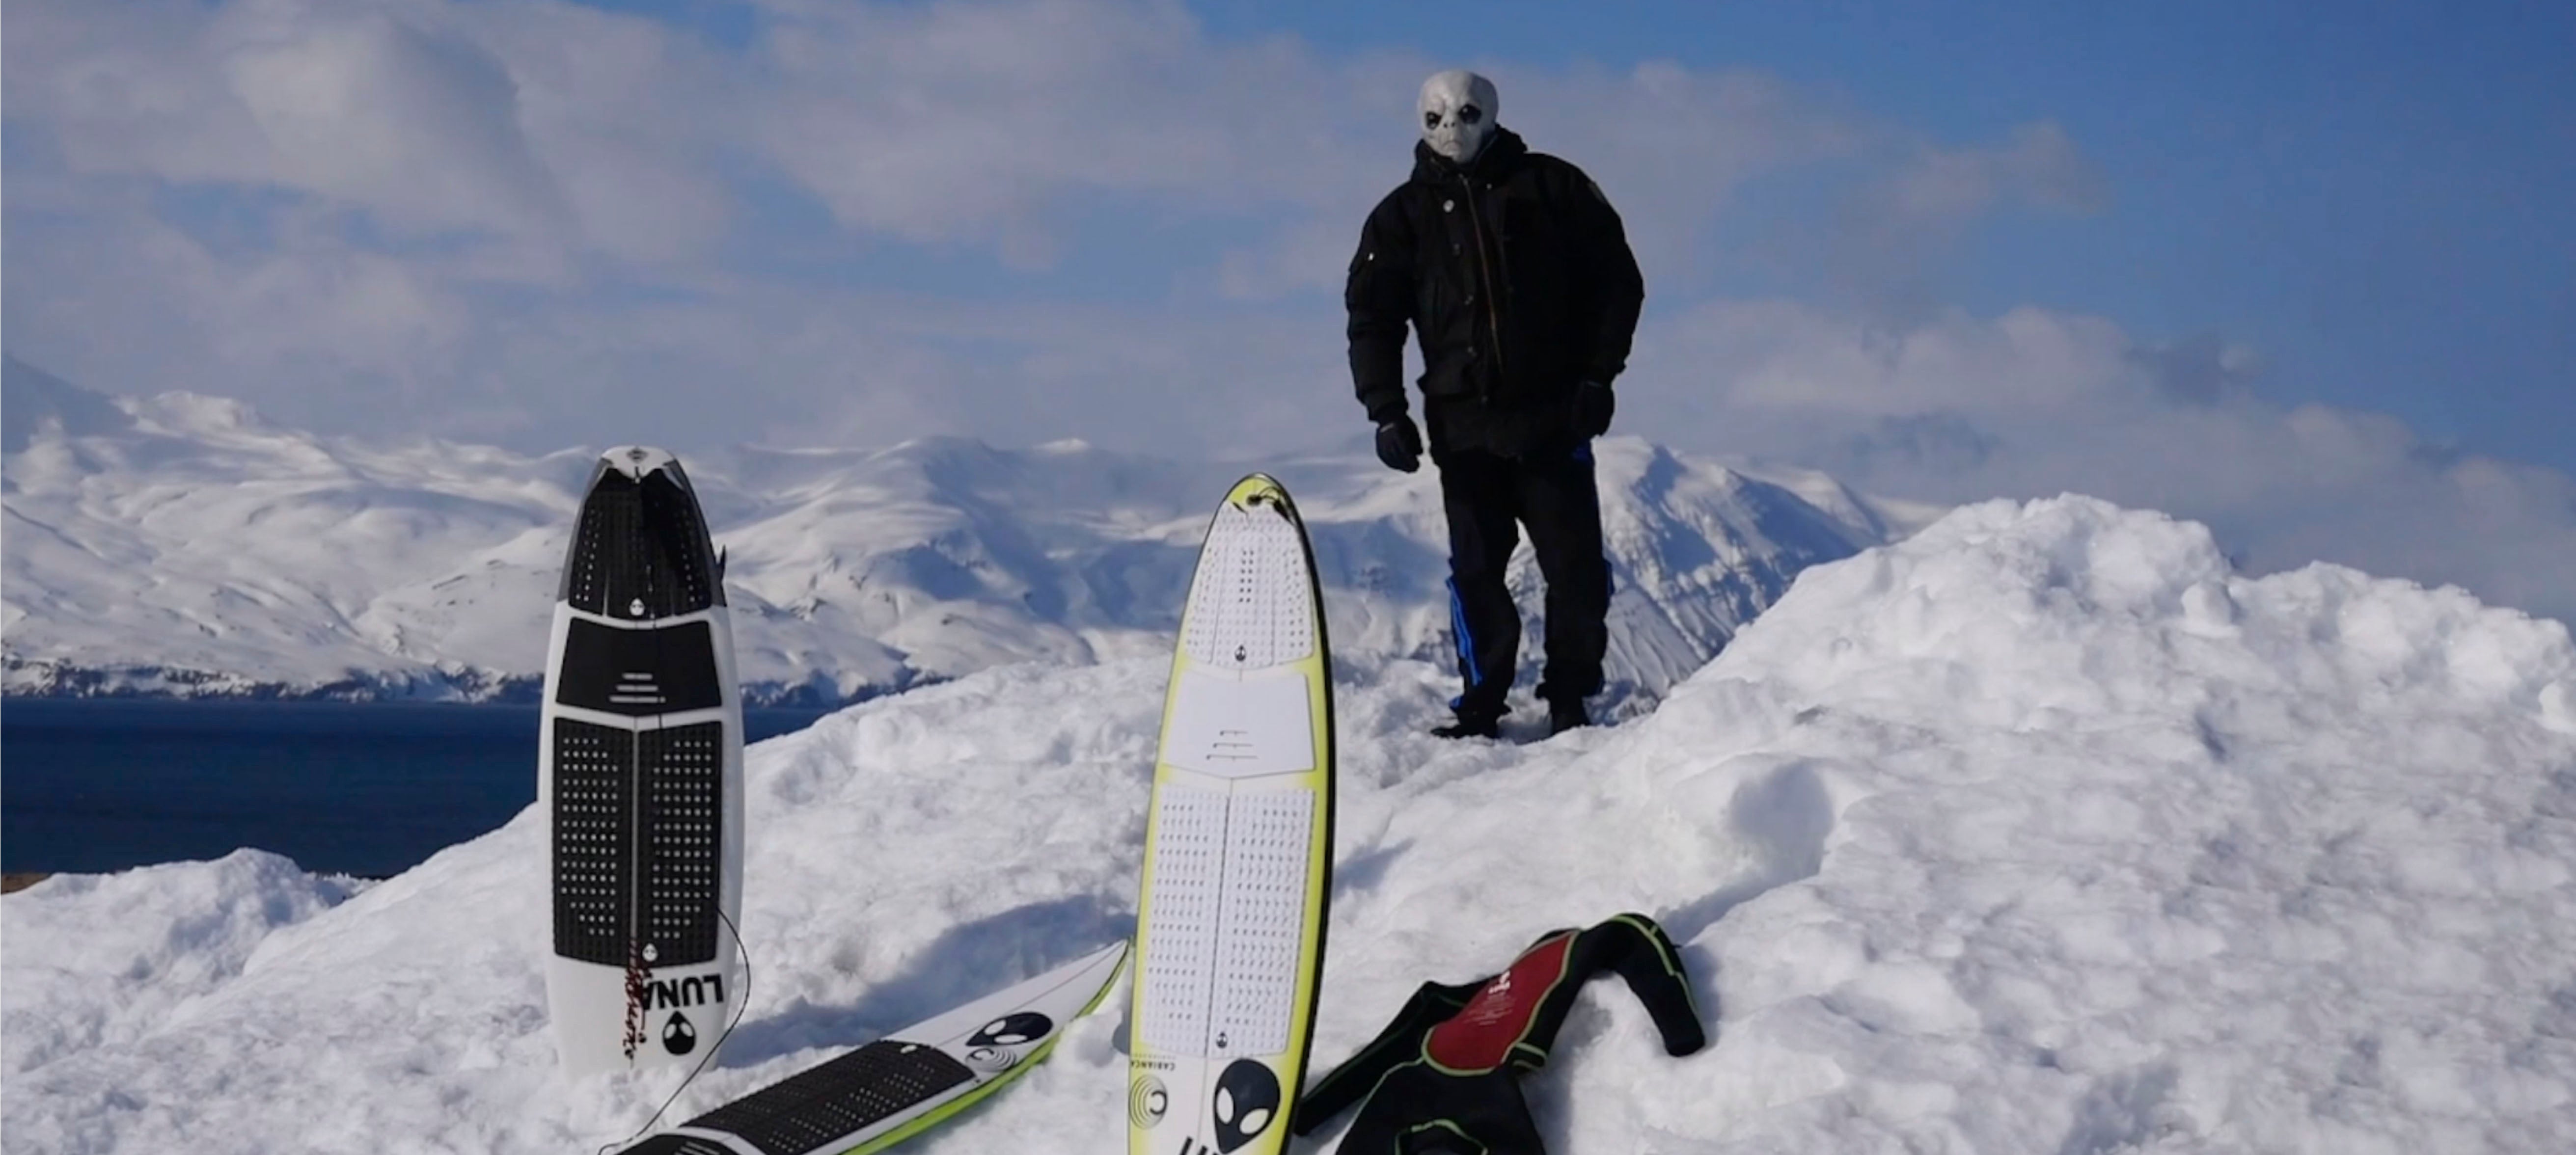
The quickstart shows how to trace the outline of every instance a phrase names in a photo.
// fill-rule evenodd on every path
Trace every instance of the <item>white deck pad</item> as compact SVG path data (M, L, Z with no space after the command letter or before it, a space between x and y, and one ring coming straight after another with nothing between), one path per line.
M1236 485L1211 521L1176 645L1150 811L1131 1046L1130 1151L1136 1155L1207 1151L1214 1155L1273 1155L1284 1148L1290 1098L1302 1083L1320 978L1330 877L1333 755L1328 644L1308 541L1293 505L1275 481L1256 475Z

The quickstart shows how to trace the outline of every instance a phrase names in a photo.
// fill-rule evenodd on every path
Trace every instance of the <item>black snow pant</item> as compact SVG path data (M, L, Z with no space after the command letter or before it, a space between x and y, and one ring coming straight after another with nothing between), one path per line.
M1506 583L1506 568L1526 526L1544 584L1545 664L1538 693L1543 700L1578 699L1601 691L1612 576L1605 555L1593 456L1588 441L1565 453L1516 458L1475 450L1451 450L1435 454L1449 533L1453 636L1464 690L1452 706L1461 717L1501 717L1516 670L1522 620Z

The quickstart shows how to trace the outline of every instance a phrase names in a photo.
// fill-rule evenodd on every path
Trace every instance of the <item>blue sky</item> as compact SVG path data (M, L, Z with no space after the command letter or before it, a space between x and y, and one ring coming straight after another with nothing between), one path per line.
M2214 332L2250 342L2267 354L2261 391L2285 400L2317 399L2395 413L2430 435L2486 451L2576 469L2576 191L2576 4L2294 3L2196 0L2140 5L1997 2L1607 3L1578 18L1562 3L1278 5L1226 0L1201 6L1211 28L1228 37L1286 33L1351 52L1399 45L1542 65L1620 68L1645 59L1768 70L1957 140L1990 138L2037 117L2059 121L2109 180L2112 206L2085 221L2011 217L1991 222L1940 276L1941 295L1985 312L2032 300L2112 316L2141 331L2179 337ZM1793 272L1769 269L1716 274L1727 289L1822 292ZM1545 146L1580 157L1579 140Z
M602 0L12 0L5 54L6 347L14 357L112 394L185 389L243 398L274 419L328 433L442 436L536 450L633 440L864 444L944 432L1018 445L1070 436L1145 453L1257 456L1364 437L1343 364L1338 283L1362 214L1407 169L1413 89L1430 70L1467 64L1497 79L1504 123L1591 171L1624 213L1649 280L1649 309L1622 392L1622 427L1679 448L1816 466L1883 493L1945 502L2076 490L2208 521L2263 566L2329 557L2533 604L2576 562L2576 140L2576 6L2557 4L1488 3L1475 5L1256 4L1238 0Z
M1952 139L1987 139L2039 117L2063 124L2113 189L2106 209L2079 220L2014 215L1980 223L1973 240L1908 291L1992 313L2029 301L2108 315L2147 335L2240 339L2264 354L2256 391L2286 402L2315 400L2394 413L2435 441L2576 470L2576 327L2576 92L2567 57L2576 41L2576 5L2190 2L2135 6L2010 2L1612 3L1588 6L1516 0L1475 5L1213 1L1190 6L1212 38L1246 43L1287 36L1324 52L1357 55L1406 49L1425 58L1615 71L1662 59L1697 68L1757 68ZM1007 271L940 252L848 262L844 276L998 294L1064 291L1066 281L1125 264L1114 251L1135 224L1108 210L1089 234L1105 242L1051 269ZM614 0L599 7L654 15L732 47L750 46L763 22L755 5L717 0ZM1826 298L1866 291L1753 252L1703 273L1716 291ZM1750 199L1735 243L1755 250L1762 218L1795 215L1800 188ZM1147 271L1126 271L1112 291L1160 292ZM1539 142L1579 160L1582 140Z

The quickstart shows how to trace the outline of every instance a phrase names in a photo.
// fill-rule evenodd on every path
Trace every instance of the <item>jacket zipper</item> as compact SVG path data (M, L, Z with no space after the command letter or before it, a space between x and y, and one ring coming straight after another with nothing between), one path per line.
M1473 182L1462 173L1461 178L1465 191L1464 198L1468 204L1471 229L1476 243L1480 274L1480 289L1485 301L1489 324L1488 333L1494 357L1494 373L1498 378L1505 369L1497 307L1495 303L1496 287L1493 274L1493 267L1486 250L1486 235L1483 229Z

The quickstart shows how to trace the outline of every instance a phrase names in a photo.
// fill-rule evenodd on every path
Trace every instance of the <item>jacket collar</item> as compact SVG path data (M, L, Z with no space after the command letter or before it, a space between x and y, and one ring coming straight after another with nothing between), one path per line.
M1510 172L1529 152L1524 140L1511 130L1498 125L1484 147L1468 164L1461 166L1431 150L1427 142L1417 140L1414 147L1415 164L1412 179L1418 182L1434 185L1446 183L1461 173L1497 180Z

